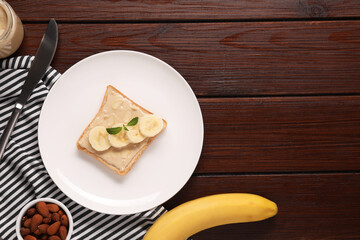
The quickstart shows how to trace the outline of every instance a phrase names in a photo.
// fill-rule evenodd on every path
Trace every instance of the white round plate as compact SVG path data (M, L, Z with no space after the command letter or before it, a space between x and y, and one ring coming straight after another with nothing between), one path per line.
M152 56L140 52L119 50L100 53L81 60L64 73L51 89L43 105L39 121L38 135L40 152L47 171L53 180L61 190L73 200L90 209L100 212L111 214L131 214L151 209L162 204L176 194L185 184L192 174L198 162L201 153L203 141L203 122L200 106L191 88L182 76L168 64ZM107 85L112 85L122 92L135 102L167 121L167 127L149 146L134 165L128 174L123 176L117 174L91 156L77 149L76 143L81 134L99 110Z

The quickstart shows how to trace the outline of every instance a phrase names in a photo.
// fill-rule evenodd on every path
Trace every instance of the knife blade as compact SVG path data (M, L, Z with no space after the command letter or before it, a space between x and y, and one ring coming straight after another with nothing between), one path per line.
M44 34L39 47L37 51L34 59L31 65L20 95L16 102L15 107L11 115L10 119L5 128L2 134L0 141L0 163L3 156L5 149L18 118L24 107L24 106L31 95L34 89L42 77L43 77L53 58L55 53L58 41L58 29L56 21L53 19L51 19Z

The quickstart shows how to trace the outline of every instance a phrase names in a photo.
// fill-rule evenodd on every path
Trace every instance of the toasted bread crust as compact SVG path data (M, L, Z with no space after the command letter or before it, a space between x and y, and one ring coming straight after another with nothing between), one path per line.
M134 165L145 150L151 143L156 137L157 135L153 137L149 138L149 140L147 144L138 153L126 167L123 171L120 171L119 169L112 165L107 162L99 156L89 151L85 148L80 145L79 142L83 137L83 136L87 130L96 118L100 113L106 101L105 102L108 93L110 89L114 90L128 100L133 104L140 108L143 111L149 114L153 113L149 111L136 103L121 92L117 89L111 85L108 85L102 101L102 103L96 115L83 131L76 144L78 149L92 156L100 162L102 163L119 175L124 175L128 173L132 167ZM164 125L163 129L158 133L160 133L166 128L167 124L167 123L163 118Z

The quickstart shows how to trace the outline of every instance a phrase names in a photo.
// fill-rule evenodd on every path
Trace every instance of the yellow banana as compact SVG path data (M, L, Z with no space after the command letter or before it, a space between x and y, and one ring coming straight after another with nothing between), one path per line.
M198 232L213 227L226 224L237 223L260 221L271 217L277 214L277 205L273 202L261 196L247 193L228 193L224 194L219 194L203 197L184 203L164 214L159 218L147 232L143 240L184 240Z

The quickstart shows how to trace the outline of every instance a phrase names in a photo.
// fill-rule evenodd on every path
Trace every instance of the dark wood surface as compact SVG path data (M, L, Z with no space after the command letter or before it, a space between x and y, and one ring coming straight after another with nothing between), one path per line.
M322 97L283 97L249 98L203 98L199 99L203 114L205 129L205 137L202 155L196 173L281 172L318 171L344 171L360 169L360 97L348 96L344 97L334 96L324 96Z
M360 239L360 2L344 0L310 0L240 1L234 0L174 1L164 0L144 1L99 1L81 0L61 1L57 0L29 1L9 1L24 22L25 30L25 39L17 54L35 54L47 21L52 16L58 20L60 37L58 49L52 65L61 72L85 57L107 50L126 49L141 51L155 56L169 63L185 77L197 96L203 113L205 132L204 146L199 163L193 175L184 188L164 205L170 209L186 201L211 194L230 192L246 192L259 194L276 202L280 210L276 217L262 222L221 226L196 234L193 239Z
M233 96L284 95L337 94L360 93L360 60L360 21L342 21L280 22L181 23L95 24L59 24L60 35L59 46L53 65L62 72L81 59L98 52L116 49L131 49L151 54L167 62L180 72L190 84L197 96ZM26 36L23 47L20 53L35 53L47 24L25 24Z
M358 1L344 0L239 0L145 0L128 0L124 1L118 0L70 0L66 1L52 0L31 1L17 0L10 0L11 4L17 9L21 18L28 21L41 20L48 20L49 17L54 17L60 20L70 22L75 20L98 21L155 21L184 20L188 21L195 20L215 20L260 19L293 19L304 18L355 17L359 16L360 7Z

